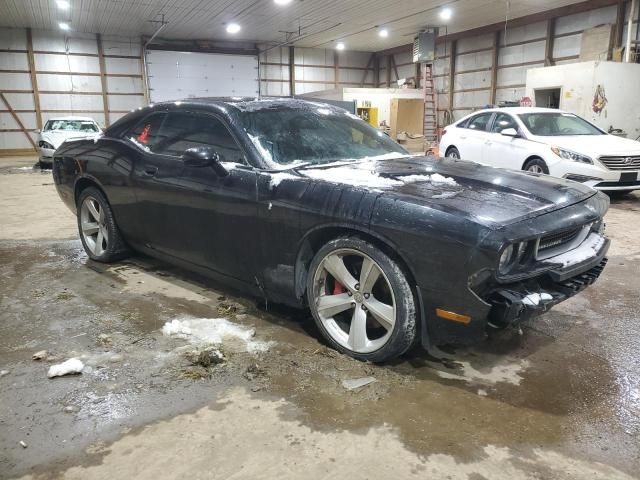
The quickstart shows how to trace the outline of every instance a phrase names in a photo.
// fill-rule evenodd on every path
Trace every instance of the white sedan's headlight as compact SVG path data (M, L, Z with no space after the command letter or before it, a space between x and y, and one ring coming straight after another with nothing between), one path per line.
M553 153L564 159L589 164L593 164L593 160L589 157L569 150L563 149L552 145L551 149Z

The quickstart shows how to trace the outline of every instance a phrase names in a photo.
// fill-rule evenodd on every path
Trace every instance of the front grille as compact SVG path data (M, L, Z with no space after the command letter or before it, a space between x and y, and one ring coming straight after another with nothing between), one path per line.
M605 166L611 170L640 170L640 156L603 156L598 159L605 165Z
M541 238L539 244L538 248L538 252L541 252L545 250L563 245L569 243L575 239L579 235L582 230L582 227L575 229L561 232L549 235Z

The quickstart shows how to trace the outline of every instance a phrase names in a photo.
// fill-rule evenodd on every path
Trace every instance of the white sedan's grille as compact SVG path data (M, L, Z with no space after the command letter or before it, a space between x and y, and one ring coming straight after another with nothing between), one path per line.
M640 170L640 156L601 156L599 159L606 167L612 170Z

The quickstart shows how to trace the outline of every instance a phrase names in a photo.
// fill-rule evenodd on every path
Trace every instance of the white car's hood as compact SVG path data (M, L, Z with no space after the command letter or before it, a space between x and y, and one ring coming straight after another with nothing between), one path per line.
M65 131L57 130L55 131L49 131L41 133L41 139L51 144L56 149L65 141L69 139L76 138L83 138L99 136L102 134L99 132L89 132L69 131Z
M593 157L597 157L603 155L624 155L635 156L640 155L640 142L611 135L577 135L575 136L536 136L531 138L536 141L555 146Z

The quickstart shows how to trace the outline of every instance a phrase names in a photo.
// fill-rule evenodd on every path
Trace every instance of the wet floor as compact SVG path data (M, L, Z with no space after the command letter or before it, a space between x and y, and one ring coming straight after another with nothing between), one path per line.
M605 274L593 287L518 330L506 331L471 349L447 347L429 352L414 351L390 365L374 365L355 361L324 346L308 314L270 304L268 312L260 300L244 298L221 286L142 256L109 266L89 261L74 236L73 219L62 205L57 206L45 173L5 169L0 176L0 202L7 197L14 212L23 209L21 222L4 215L0 219L0 406L0 477L78 478L190 476L196 478L324 478L331 476L362 478L589 478L636 478L640 460L640 372L637 352L640 341L640 250L639 197L630 196L613 202L607 221L614 244ZM226 361L205 367L186 355L196 347L185 339L161 333L166 322L196 318L225 318L237 326L256 329L251 341L266 348L248 352L247 340L224 340L220 346ZM47 367L75 356L86 364L81 375L47 379ZM35 218L38 227L29 228L25 198L47 202L53 214ZM373 376L375 382L350 392L342 380ZM35 361L32 354L47 349L47 358Z

